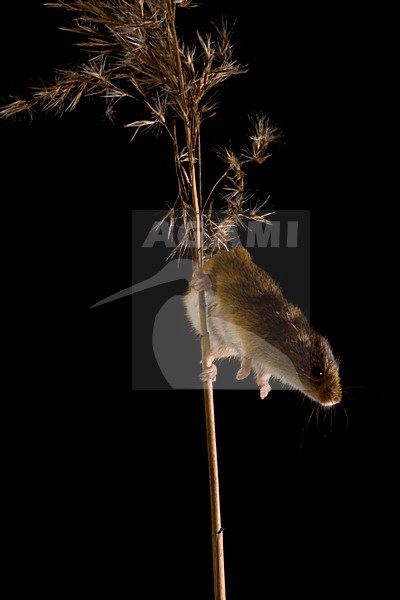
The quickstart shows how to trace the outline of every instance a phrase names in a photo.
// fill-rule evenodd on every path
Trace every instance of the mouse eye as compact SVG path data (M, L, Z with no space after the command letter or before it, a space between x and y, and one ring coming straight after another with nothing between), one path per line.
M314 367L311 371L311 374L312 378L317 379L322 379L324 376L324 372L322 368L318 367Z

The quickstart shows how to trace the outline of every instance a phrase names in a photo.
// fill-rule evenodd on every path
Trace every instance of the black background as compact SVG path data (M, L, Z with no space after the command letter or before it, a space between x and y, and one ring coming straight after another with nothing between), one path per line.
M131 391L131 303L129 298L89 312L89 305L131 284L131 208L160 208L174 196L170 151L165 140L145 137L130 145L128 131L107 123L101 102L88 102L61 119L42 115L1 124L2 219L4 275L6 279L4 321L12 329L7 353L12 385L1 412L6 464L10 472L8 522L13 530L6 547L15 583L58 597L64 590L120 596L125 588L131 597L212 598L209 505L202 393L163 391L154 394ZM285 595L290 584L307 594L376 585L382 597L389 573L385 537L392 532L394 445L389 430L395 398L389 394L393 378L385 336L394 327L387 278L389 230L382 215L388 194L386 187L388 149L383 139L388 127L389 83L392 77L390 15L334 5L290 7L284 3L260 5L205 0L197 15L199 27L222 14L238 18L235 33L239 60L250 65L250 73L229 83L222 94L220 119L205 130L212 142L241 141L247 127L247 114L261 109L281 126L287 143L276 148L269 163L255 179L275 209L312 209L311 297L313 325L329 336L342 364L345 407L317 420L310 404L293 393L274 393L262 403L256 393L219 393L216 399L228 599L260 598ZM80 53L57 28L66 18L32 0L2 6L3 35L0 56L2 101L51 76L52 67L72 65ZM157 311L170 296L184 291L184 282L174 282L148 294L149 310Z

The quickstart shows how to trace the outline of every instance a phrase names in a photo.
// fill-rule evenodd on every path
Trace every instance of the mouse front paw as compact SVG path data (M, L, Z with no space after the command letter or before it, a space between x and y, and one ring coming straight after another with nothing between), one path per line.
M270 375L266 375L262 374L264 375L259 375L256 380L256 384L260 387L260 397L262 400L265 399L271 390L272 389L270 385L269 386L269 381Z
M194 273L189 285L192 288L197 292L210 291L212 288L211 280L209 276L204 273Z

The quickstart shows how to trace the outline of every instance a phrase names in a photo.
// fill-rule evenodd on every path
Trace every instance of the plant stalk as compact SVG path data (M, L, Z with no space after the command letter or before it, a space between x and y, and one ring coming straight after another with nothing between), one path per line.
M213 385L210 379L203 383L205 408L208 460L210 494L212 529L213 566L214 576L214 594L215 600L226 600L223 537L223 532L221 521L218 462L216 438L216 431L214 409ZM202 272L203 264L202 223L197 189L196 166L193 154L192 138L190 128L186 132L189 153L190 173L193 206L195 210L196 226L196 267L198 272ZM199 307L201 330L201 348L203 369L211 367L212 363L210 348L210 339L207 322L207 309L205 292L199 292Z
M223 530L221 521L218 465L213 390L212 380L207 380L203 385L204 392L205 414L207 443L212 531L212 542L214 589L214 600L226 600L223 536ZM200 119L197 112L198 106L194 109L195 115L191 111L188 103L183 118L189 165L189 176L192 202L195 218L195 265L198 273L203 273L203 241L201 203L201 198L198 191L198 182L201 191ZM210 349L210 339L207 322L207 310L205 292L199 292L199 312L201 328L201 352L203 369L212 367L212 359ZM172 31L178 70L178 76L182 100L185 97L185 84L175 23L175 5ZM199 149L199 155L196 162L195 149Z

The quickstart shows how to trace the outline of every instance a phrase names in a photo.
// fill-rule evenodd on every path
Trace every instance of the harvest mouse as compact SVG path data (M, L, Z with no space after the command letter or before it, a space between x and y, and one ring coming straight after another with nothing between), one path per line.
M270 276L253 262L248 251L242 247L226 251L220 251L204 263L204 274L194 276L184 300L187 314L195 330L200 334L199 301L199 291L205 291L212 360L233 357L239 358L241 365L236 377L240 380L246 378L252 370L262 398L266 398L271 389L269 382L271 377L279 380L324 406L328 407L341 402L342 394L338 363L327 340L313 329L300 309L286 300L277 284ZM204 380L216 378L217 369L214 363L210 368L204 369L200 377Z

